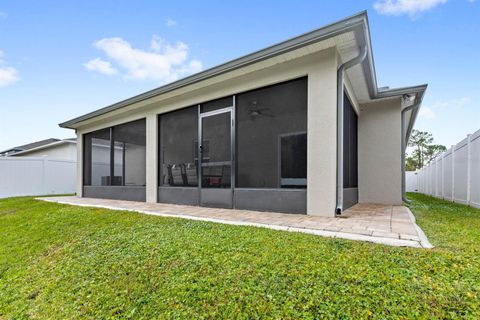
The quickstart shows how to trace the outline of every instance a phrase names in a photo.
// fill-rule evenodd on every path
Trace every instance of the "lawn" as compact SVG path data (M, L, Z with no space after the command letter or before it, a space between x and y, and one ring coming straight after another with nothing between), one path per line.
M0 200L0 319L37 318L61 319L66 318L183 318L336 318L480 318L480 211L421 195L409 195L413 199L412 208L420 225L436 247L431 250L393 247L243 226L236 226L143 215L134 213L62 205L22 198Z

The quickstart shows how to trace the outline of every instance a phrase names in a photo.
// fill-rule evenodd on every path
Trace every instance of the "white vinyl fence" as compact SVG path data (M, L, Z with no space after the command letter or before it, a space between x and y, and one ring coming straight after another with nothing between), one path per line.
M418 180L418 192L430 195L455 202L480 208L480 129L452 147L442 154L429 164L416 172L416 176ZM409 175L406 178L408 183Z
M16 196L38 195L71 194L75 192L76 176L76 162L68 160L61 160L44 157L0 157L0 198Z
M406 171L406 192L418 192L418 176L416 171Z

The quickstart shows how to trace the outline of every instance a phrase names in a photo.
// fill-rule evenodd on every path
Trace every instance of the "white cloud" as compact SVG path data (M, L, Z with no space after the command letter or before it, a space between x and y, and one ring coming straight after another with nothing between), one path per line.
M469 103L472 100L468 97L462 97L462 98L447 100L449 101L437 101L429 105L425 105L420 108L419 115L420 117L428 120L432 119L436 117L436 113L439 109L450 108L460 108Z
M165 23L165 26L168 27L173 27L177 25L177 22L176 21L171 19L167 19Z
M437 101L429 106L433 109L445 108L450 107L457 108L462 107L471 101L470 97L462 97L462 98L447 100L449 101Z
M188 61L188 46L182 42L178 42L173 45L160 37L154 35L151 41L149 50L144 50L135 48L128 42L118 37L101 39L93 44L97 49L102 50L110 61L109 63L117 65L118 69L122 71L122 76L127 79L146 80L158 80L162 82L168 82L173 81L182 76L200 71L202 68L202 63L197 60L192 60Z
M436 115L434 111L428 106L421 106L419 113L419 117L429 120L434 118Z
M18 71L14 68L10 67L2 67L4 68L0 68L0 88L3 87L10 85L16 82L20 79L18 75Z
M94 71L107 75L113 75L117 73L117 70L113 67L109 61L105 61L100 58L96 58L91 60L84 64L84 65L87 70Z
M163 46L167 45L166 44L164 39L156 35L153 35L153 36L150 43L150 47L152 51L159 52Z
M20 78L18 74L18 72L15 68L7 66L2 66L5 64L3 51L0 50L0 88L5 87L14 83L20 80Z
M407 14L412 17L421 12L427 11L440 4L445 4L448 0L377 0L374 4L374 8L379 14L388 15L398 15Z

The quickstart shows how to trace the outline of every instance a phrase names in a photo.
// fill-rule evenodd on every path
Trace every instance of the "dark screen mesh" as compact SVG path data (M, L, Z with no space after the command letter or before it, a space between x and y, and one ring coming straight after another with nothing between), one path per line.
M357 120L357 115L347 95L344 95L344 142L343 149L344 153L343 172L344 170L343 179L344 188L354 188L358 187L358 155Z
M197 150L198 146L198 106L194 106L160 115L159 120L159 156L160 160L159 167L159 185L164 186L198 186Z
M307 126L307 78L295 80L259 89L237 95L236 111L237 137L237 187L246 188L306 188L307 176L307 152L306 148L307 140L306 136Z

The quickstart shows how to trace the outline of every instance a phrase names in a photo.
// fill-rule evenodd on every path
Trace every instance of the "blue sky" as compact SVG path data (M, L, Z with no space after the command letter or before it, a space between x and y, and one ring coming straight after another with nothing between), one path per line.
M58 123L121 100L197 71L208 68L367 9L369 14L373 48L379 86L393 87L428 83L429 87L416 128L432 132L437 142L448 146L480 128L480 21L480 1L451 0L284 1L20 1L0 0L0 150L49 137L65 138L74 136L74 131L58 128Z

